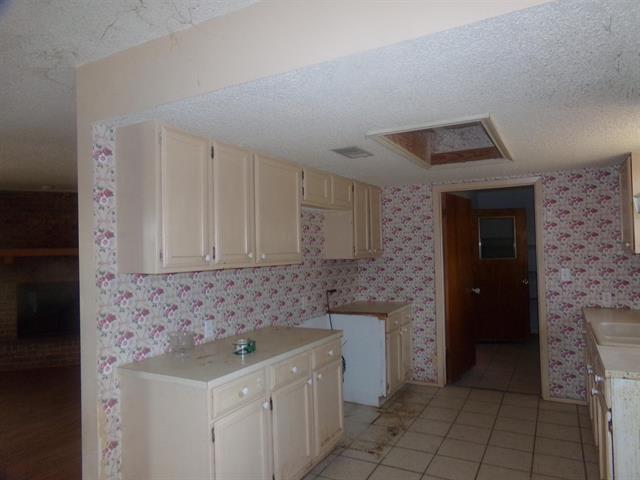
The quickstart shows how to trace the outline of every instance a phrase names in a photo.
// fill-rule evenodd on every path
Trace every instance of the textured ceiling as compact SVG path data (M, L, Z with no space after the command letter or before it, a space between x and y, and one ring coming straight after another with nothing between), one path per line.
M514 174L559 169L610 162L625 152L640 148L640 4L635 0L591 1L563 0L414 40L227 89L139 115L136 119L158 117L187 130L377 184L420 182ZM417 125L489 113L513 159L513 163L424 170L364 136L371 130ZM355 144L375 154L366 159L345 159L328 150Z
M0 98L0 108L3 113L0 117L0 185L34 186L34 182L76 188L74 70L75 66L108 56L116 52L177 31L255 3L257 0L59 0L52 1L34 0L0 0L0 83L2 87Z

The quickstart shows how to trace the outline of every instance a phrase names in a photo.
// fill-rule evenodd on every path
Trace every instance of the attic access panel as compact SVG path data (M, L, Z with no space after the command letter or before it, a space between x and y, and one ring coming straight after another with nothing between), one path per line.
M474 162L490 162L510 161L511 159L489 117L477 117L477 118L433 124L417 127L370 132L367 136L386 146L392 150L406 157L425 168L454 166Z

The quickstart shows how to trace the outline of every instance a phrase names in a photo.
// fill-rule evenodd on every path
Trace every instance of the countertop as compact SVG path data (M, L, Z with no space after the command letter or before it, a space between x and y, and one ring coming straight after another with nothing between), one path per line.
M226 338L198 345L190 352L182 357L172 353L168 353L137 362L123 365L118 368L119 374L158 378L209 387L215 386L264 367L268 363L277 362L280 356L284 358L323 343L333 338L339 338L343 332L319 329L281 327L268 327L245 334ZM256 352L243 357L233 354L233 342L240 338L250 338L256 341Z
M338 306L330 309L328 313L336 314L359 315L369 315L384 319L390 314L394 312L410 305L408 302L389 302L367 301L360 301Z
M640 347L607 346L599 345L596 340L596 347L603 364L606 377L621 378L640 380ZM593 325L602 322L624 322L635 321L640 322L640 311L636 310L607 308L585 308L583 311L585 319L591 329L590 334L595 338L593 331Z

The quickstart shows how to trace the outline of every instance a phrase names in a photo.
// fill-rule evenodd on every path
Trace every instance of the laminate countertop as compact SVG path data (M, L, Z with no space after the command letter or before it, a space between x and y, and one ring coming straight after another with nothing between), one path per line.
M368 315L377 317L381 319L386 319L388 315L411 305L409 302L390 302L368 301L359 301L348 304L338 306L330 309L329 313L335 314L358 315Z
M604 368L606 377L621 378L640 380L640 346L608 346L598 344L594 329L599 323L612 322L620 322L625 323L632 322L636 322L640 323L640 311L636 310L608 308L585 308L583 311L585 319L588 325L587 329L594 339L601 360Z
M259 330L202 344L183 356L173 353L168 353L118 367L120 375L133 375L143 377L163 378L165 380L208 387L213 387L256 370L283 359L327 342L333 338L340 338L343 332L320 329L282 327L268 327ZM250 338L256 341L256 352L243 356L233 354L233 342L240 338Z

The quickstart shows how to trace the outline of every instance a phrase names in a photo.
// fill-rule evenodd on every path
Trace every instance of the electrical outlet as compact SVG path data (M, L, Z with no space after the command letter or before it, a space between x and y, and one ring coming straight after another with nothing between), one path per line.
M204 325L204 333L205 339L210 339L214 337L214 324L213 320L205 320Z
M568 282L572 280L571 271L567 268L561 268L560 271L561 277L561 281L564 282Z

